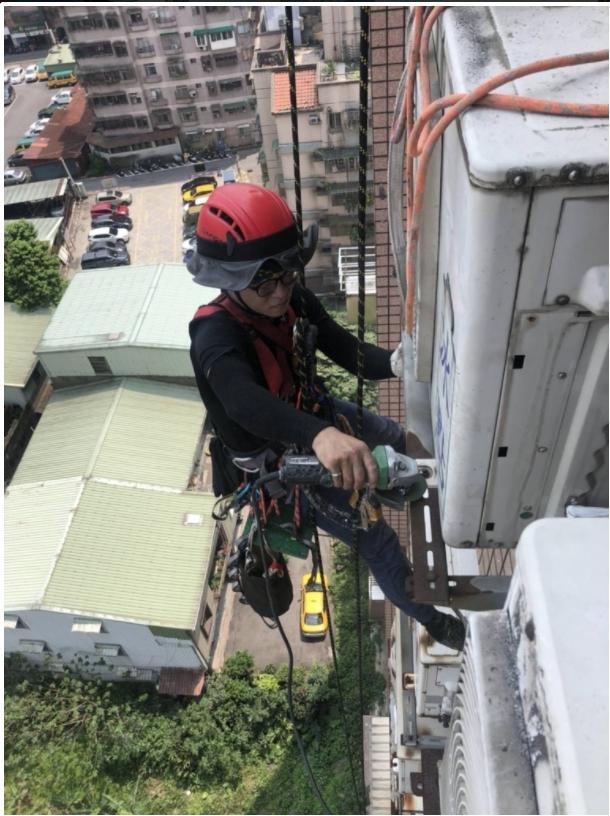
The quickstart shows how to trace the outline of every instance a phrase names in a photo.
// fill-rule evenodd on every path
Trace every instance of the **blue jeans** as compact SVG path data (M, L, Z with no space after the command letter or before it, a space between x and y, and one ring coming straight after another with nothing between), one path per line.
M366 530L360 530L356 533L316 510L315 522L318 527L351 547L357 542L358 551L387 599L407 615L412 617L422 624L429 623L435 614L435 608L431 605L412 602L406 593L406 578L412 574L412 568L400 546L398 536L383 518ZM404 453L406 449L406 438L403 428L391 419L375 415L364 408L363 415L363 439L371 449L379 445L391 445L397 452ZM333 488L317 488L318 494L328 503L343 511L350 511L348 502L352 491ZM343 414L355 431L357 410L356 404L333 398L337 413Z

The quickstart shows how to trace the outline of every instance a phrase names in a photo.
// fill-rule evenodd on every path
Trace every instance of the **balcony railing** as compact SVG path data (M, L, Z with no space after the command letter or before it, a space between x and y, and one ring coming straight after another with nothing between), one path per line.
M152 83L159 83L162 79L162 78L159 74L147 75L145 74L142 78L143 83L149 84Z
M189 75L187 70L185 66L168 66L168 73L170 79L180 79L187 78Z
M190 88L182 90L176 89L175 93L175 97L176 101L181 102L188 102L195 99L199 98L199 89L195 88Z
M145 46L136 46L135 50L138 57L151 56L155 56L155 48L153 44Z
M167 106L169 104L169 100L165 97L161 95L156 96L149 96L148 99L150 105L159 107L163 106Z
M175 24L176 22L176 15L169 13L162 13L158 11L153 11L150 13L150 17L157 27L163 27Z
M149 20L143 17L142 19L138 20L132 20L128 18L127 26L130 31L143 31L149 29Z

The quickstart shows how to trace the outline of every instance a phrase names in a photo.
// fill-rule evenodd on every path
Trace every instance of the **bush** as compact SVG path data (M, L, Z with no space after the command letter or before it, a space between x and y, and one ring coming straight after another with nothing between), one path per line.
M67 283L61 278L59 258L49 252L48 246L43 242L36 240L36 231L25 219L5 224L4 275L4 301L17 304L23 310L28 310L57 305L62 296Z

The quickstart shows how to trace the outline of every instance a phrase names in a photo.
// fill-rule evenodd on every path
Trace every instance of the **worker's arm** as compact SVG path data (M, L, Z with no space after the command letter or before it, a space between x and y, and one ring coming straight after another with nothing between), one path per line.
M346 370L353 374L357 374L357 360L358 344L357 339L353 334L333 320L316 297L307 290L302 290L308 318L310 322L318 327L317 348L332 360ZM394 376L390 363L391 352L369 343L365 343L363 347L364 365L363 375L366 379L377 380L390 378Z

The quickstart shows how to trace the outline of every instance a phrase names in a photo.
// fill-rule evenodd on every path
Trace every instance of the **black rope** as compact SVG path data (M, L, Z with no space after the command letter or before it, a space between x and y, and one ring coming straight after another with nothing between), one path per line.
M365 311L365 267L368 141L368 64L369 42L369 8L362 6L360 14L360 84L359 149L358 233L358 341L357 364L357 435L361 440L363 436L364 351ZM362 789L365 790L364 767L364 745L363 722L364 714L363 673L363 658L362 639L363 633L361 585L361 565L358 542L358 533L354 532L354 560L358 657L358 684L360 715L359 724L359 739Z
M298 117L295 56L294 51L293 13L292 6L288 5L285 7L286 21L286 46L289 68L290 99L294 174L296 209L296 220L298 236L299 262L299 283L304 286L305 280L303 258L303 233L300 164L298 124Z

